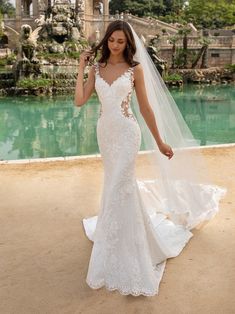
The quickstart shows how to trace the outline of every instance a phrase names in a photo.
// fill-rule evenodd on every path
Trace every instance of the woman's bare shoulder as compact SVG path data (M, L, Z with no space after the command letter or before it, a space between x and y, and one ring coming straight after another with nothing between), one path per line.
M143 74L143 68L141 64L139 63L133 67L134 72L134 76L136 77Z

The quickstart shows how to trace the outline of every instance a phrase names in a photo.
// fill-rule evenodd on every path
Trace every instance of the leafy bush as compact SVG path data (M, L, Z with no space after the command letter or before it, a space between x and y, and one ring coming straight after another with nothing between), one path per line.
M176 73L171 73L173 74L165 74L163 77L164 80L166 81L170 81L174 82L179 81L183 79L181 75Z
M40 57L47 59L53 60L54 59L63 59L67 56L66 55L65 53L56 53L42 52L38 52L37 56Z
M6 58L0 58L0 67L4 67L7 63Z
M78 59L80 56L80 52L72 51L70 52L68 52L68 56L73 59Z
M16 59L16 58L15 54L11 54L3 58L0 58L0 67L4 67L5 65L9 65L13 64Z
M229 69L232 73L235 73L235 64L228 64L228 66L227 64L225 68Z
M49 79L42 79L44 78L34 79L25 78L20 80L17 83L17 87L21 88L25 88L30 89L42 87L48 87L53 85L53 80Z
M14 54L9 54L11 55L7 56L6 61L7 65L12 65L16 60L16 55Z

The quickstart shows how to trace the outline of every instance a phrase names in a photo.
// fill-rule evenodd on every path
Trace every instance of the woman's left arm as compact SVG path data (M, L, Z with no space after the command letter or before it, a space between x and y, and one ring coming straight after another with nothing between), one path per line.
M142 67L139 63L138 65L134 67L134 80L136 95L138 100L140 111L144 119L154 138L157 144L160 151L170 159L173 155L173 151L169 145L165 144L161 138L157 125L154 113L149 103L147 95L145 86L144 75Z

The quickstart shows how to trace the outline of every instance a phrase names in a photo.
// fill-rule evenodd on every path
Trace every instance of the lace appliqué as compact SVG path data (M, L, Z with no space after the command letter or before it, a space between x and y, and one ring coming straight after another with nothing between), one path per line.
M128 118L134 120L132 121L136 121L135 116L130 111L130 105L132 93L132 90L134 85L134 81L133 68L131 68L127 71L130 72L131 88L124 100L122 101L121 105L121 109L122 115Z
M95 63L94 66L94 68L96 76L99 75L99 67L98 63ZM102 105L100 105L100 109L98 118L100 118L103 112L102 107Z

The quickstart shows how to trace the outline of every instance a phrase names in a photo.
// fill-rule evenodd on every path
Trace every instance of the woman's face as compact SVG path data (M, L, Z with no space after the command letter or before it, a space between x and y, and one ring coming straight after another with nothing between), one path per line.
M116 55L122 54L125 49L127 42L127 40L125 34L122 30L116 30L118 31L114 31L110 36L108 40L108 47L111 53L111 54Z

